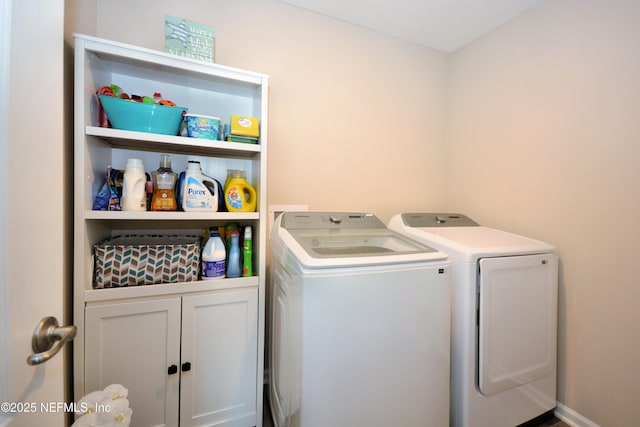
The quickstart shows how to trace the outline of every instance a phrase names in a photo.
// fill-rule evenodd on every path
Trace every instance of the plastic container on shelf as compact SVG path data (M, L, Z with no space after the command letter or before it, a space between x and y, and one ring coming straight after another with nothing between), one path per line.
M253 270L252 266L253 258L252 251L253 253L252 230L251 226L246 226L244 230L243 249L243 266L242 277L248 277L253 276Z
M255 189L246 179L244 170L234 170L230 172L234 175L230 176L224 192L224 198L226 207L229 212L255 212L257 205L257 193Z
M186 126L187 137L191 137L214 140L220 140L220 126L221 120L217 117L194 114L185 114L184 119Z
M205 175L202 171L201 166L199 161L189 160L182 185L182 207L184 211L209 211L213 212L218 211L219 199L219 183L214 179Z
M104 95L97 95L112 127L116 129L155 133L169 135L177 135L179 131L183 118L183 113L188 112L187 108L175 106L169 106L137 102Z
M229 256L226 275L230 278L236 277L240 277L242 272L240 261L239 231L240 230L234 229L231 233L230 237L231 243L229 250Z
M211 227L209 237L203 249L202 256L202 279L220 279L225 277L225 272L226 250L223 242L219 234L217 227Z
M229 250L231 247L231 235L233 230L237 230L239 233L240 227L239 223L235 222L230 222L225 225L224 236L225 234L225 243L227 250L227 255L229 254Z
M121 207L123 211L146 211L146 183L147 181L143 163L141 159L128 159L125 168L123 180Z
M151 203L151 211L173 211L177 210L177 204L175 194L176 174L172 170L169 155L163 154L161 157L159 169L151 173L153 185L153 195Z

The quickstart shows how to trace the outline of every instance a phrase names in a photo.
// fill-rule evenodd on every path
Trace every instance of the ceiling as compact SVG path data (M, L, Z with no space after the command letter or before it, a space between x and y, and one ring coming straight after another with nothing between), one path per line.
M280 0L286 3L393 36L446 52L453 52L544 0Z

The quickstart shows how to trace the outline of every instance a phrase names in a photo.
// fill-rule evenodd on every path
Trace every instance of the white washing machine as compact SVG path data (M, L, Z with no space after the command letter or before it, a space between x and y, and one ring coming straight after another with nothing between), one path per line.
M392 217L388 227L448 254L452 263L453 291L452 296L451 425L457 427L514 427L552 410L556 405L557 293L557 258L554 246L536 240L479 225L464 215L428 213L405 213Z
M334 427L445 426L449 425L450 327L450 264L445 254L390 230L375 215L358 213L286 212L278 217L272 230L271 243L269 397L275 427Z

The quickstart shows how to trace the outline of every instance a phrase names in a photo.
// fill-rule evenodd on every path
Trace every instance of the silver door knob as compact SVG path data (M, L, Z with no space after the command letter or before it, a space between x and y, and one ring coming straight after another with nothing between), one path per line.
M35 328L32 340L32 348L34 353L27 358L28 365L37 365L45 362L55 355L64 345L68 341L72 340L76 336L77 328L73 325L60 327L55 317L50 316L42 319Z

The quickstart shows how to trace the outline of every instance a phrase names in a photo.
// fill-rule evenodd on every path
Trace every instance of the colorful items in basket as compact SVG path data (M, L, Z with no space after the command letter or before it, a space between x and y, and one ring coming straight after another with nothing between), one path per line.
M99 123L101 127L112 127L118 129L172 135L178 135L183 116L189 109L177 106L172 100L163 99L160 93L154 93L153 97L148 96L130 95L124 92L116 85L104 86L97 91L97 95L100 102L100 107L104 110L99 112Z
M104 86L97 91L97 95L102 95L112 97L128 100L135 102L139 102L147 104L156 104L166 106L177 106L172 100L163 99L161 94L158 92L154 93L153 97L147 96L131 95L131 96L127 93L123 92L119 86L113 84L109 86Z

